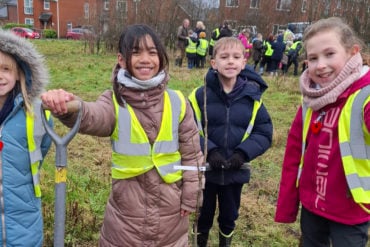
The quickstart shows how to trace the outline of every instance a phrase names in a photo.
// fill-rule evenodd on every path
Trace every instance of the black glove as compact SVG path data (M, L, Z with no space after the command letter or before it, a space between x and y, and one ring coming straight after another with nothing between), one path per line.
M245 159L245 155L240 151L236 151L230 158L228 162L229 162L230 169L234 169L235 170L240 169L240 168L244 163L246 161Z
M228 165L225 159L217 150L214 150L210 152L207 158L209 164L213 171L214 170L220 170L224 168Z

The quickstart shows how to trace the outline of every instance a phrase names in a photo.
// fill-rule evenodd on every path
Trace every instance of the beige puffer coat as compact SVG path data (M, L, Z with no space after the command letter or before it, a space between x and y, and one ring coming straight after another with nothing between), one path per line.
M155 168L139 176L128 179L112 181L112 190L106 208L105 215L100 237L99 246L106 247L126 246L131 247L137 246L178 247L184 247L188 246L189 217L180 217L180 209L195 212L199 180L197 171L183 171L183 180L172 184L164 183ZM132 106L138 119L144 128L151 143L153 143L159 131L163 109L163 94L166 88L168 77L164 82L155 88L144 91L135 90L123 87L120 92L125 101ZM97 136L110 136L115 126L115 112L112 100L112 91L105 91L96 102L82 102L83 115L80 132ZM187 101L185 116L179 127L179 148L183 166L194 166L201 165L203 161L199 140L199 134L194 119L192 109ZM65 116L60 120L69 126L73 125L75 116Z

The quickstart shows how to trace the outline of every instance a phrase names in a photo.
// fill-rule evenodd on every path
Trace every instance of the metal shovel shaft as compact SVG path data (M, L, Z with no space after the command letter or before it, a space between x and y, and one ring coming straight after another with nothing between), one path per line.
M65 227L66 203L66 192L67 170L67 147L68 143L72 140L76 133L78 132L82 116L80 102L78 102L78 109L72 109L68 108L69 111L78 111L78 116L75 123L73 127L65 136L61 137L57 135L54 131L47 123L45 116L45 109L41 105L41 110L42 120L45 127L46 131L50 136L54 143L56 147L56 153L55 160L56 164L55 175L55 186L54 227L54 247L64 247Z

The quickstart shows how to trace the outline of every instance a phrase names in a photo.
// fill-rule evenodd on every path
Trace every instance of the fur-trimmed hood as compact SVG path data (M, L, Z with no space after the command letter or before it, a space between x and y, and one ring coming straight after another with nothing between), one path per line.
M49 80L49 76L48 71L46 67L44 57L39 53L36 50L32 43L23 38L17 36L10 31L2 30L0 28L0 50L12 56L16 60L18 65L23 71L25 75L26 79L27 89L29 96L32 101L43 91L44 87L48 84Z

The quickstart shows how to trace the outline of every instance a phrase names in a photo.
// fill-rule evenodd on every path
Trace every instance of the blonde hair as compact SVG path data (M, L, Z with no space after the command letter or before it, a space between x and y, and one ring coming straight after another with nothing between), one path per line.
M205 26L203 22L201 21L197 21L196 26L196 28L203 30L205 29Z
M215 44L213 49L213 53L212 57L215 58L219 50L224 49L230 47L234 48L235 47L237 48L235 49L240 49L241 53L244 54L244 51L245 49L243 44L238 38L234 37L222 37L221 39L217 40Z
M13 56L12 56L7 53L0 51L0 65L5 65L9 67L14 73L14 75L18 75L19 80L17 80L12 92L8 92L11 93L17 93L15 88L17 87L17 83L24 100L24 106L26 111L31 113L31 101L28 94L27 90L25 77L24 72L20 69Z
M303 40L304 48L306 48L306 42L318 33L331 30L336 32L339 35L340 41L343 46L347 51L351 49L354 45L359 45L360 49L365 49L365 45L363 41L358 37L352 28L339 17L331 17L326 19L321 19L315 22L308 27L306 29L303 35Z

